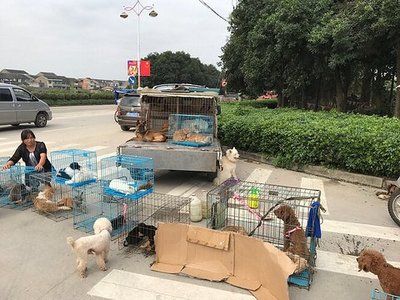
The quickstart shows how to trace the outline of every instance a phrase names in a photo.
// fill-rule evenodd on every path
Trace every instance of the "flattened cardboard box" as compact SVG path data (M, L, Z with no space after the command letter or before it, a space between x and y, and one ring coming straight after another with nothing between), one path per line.
M214 281L224 281L235 286L247 289L258 299L279 300L285 300L289 299L287 279L295 269L295 264L281 251L272 245L261 240L231 232L224 232L183 224L165 224L159 224L155 237L156 261L150 269L156 271L177 274L181 273L198 278Z

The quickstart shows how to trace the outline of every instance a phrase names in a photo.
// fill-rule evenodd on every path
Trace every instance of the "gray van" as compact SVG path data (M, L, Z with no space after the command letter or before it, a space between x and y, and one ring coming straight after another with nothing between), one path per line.
M17 126L22 123L33 123L38 127L44 127L47 125L47 121L52 119L52 113L49 106L44 102L29 92L15 85L0 83L0 125L10 125Z

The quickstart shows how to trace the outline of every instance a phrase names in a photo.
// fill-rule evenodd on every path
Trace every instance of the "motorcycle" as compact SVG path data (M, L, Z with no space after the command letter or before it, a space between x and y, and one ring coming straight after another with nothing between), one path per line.
M392 192L388 201L388 210L391 217L396 224L400 226L400 176L399 179L395 182L393 182L393 185L395 185L395 190Z

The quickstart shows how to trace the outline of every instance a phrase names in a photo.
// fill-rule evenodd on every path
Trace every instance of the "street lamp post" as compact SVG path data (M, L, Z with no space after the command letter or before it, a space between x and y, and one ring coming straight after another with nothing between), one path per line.
M128 7L124 7L124 11L120 14L120 17L124 19L128 17L129 16L127 12L134 12L137 16L137 59L138 81L138 89L140 89L141 83L141 68L140 59L141 61L140 52L140 15L145 11L150 11L149 16L154 17L155 17L159 14L154 10L154 5L150 6L145 6L139 1L141 0L137 0L135 4L132 6Z

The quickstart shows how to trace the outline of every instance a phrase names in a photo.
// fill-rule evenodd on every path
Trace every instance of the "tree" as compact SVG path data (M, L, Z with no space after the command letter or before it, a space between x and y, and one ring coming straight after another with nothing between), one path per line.
M151 87L155 85L167 83L189 83L203 85L210 87L217 87L220 79L220 72L212 65L203 64L198 58L194 58L185 52L179 51L175 53L169 51L161 53L150 53L145 59L151 62L151 77L143 77L143 85Z

